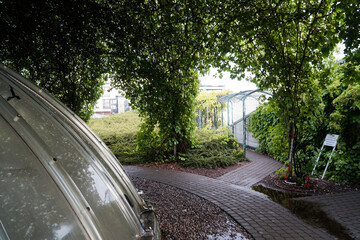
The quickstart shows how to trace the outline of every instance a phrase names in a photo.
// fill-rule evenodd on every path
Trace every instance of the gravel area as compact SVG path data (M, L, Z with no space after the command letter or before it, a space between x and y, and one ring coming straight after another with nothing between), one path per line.
M159 222L162 234L162 239L170 240L171 239L181 239L185 240L198 239L240 240L247 239L253 239L243 228L226 213L214 204L195 195L168 185L156 182L138 178L131 178L136 187L144 192L149 200L155 208L155 212Z

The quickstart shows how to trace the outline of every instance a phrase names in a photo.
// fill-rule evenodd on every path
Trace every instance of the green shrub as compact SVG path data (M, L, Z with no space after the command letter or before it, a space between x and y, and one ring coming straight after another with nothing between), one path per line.
M111 115L107 117L96 119L91 119L88 124L91 129L102 139L109 137L126 135L127 134L135 134L140 128L141 120L136 112L132 111L123 113Z
M149 123L145 123L141 125L141 130L137 132L136 145L137 143L137 149L142 157L144 162L169 162L170 160L169 154L170 150L169 151L169 146L165 147L161 147L162 143L162 138L160 137L156 127L148 127Z
M326 177L336 182L343 183L350 183L359 184L360 182L360 159L355 155L357 154L352 154L351 151L344 152L344 151L339 150L335 152L334 151L333 159L330 164L330 165L329 169L326 174ZM325 165L325 160L323 164Z
M251 115L250 126L249 130L252 132L254 137L258 140L259 144L259 150L271 156L275 159L283 162L287 161L288 155L288 143L286 135L286 129L279 124L279 119L274 113L271 107L267 104L257 107L257 110Z
M136 112L127 112L125 113L117 114L106 117L99 119L91 119L89 122L89 126L104 142L119 160L123 164L131 164L138 163L142 161L142 159L136 148L136 133L140 128L141 120Z
M141 121L136 112L128 112L126 113L112 115L108 117L99 119L91 119L89 123L90 128L99 136L119 160L123 164L134 164L144 162L154 161L154 159L148 157L148 153L152 156L158 156L158 161L163 162L172 162L177 161L181 165L185 167L198 168L207 168L226 167L243 160L243 152L239 145L226 129L218 130L216 134L212 129L205 128L196 130L194 136L197 143L184 154L179 153L176 159L172 156L166 156L161 152L149 152L154 151L153 144L159 144L158 135L150 133L147 134L143 131L139 133ZM137 143L143 144L140 153Z
M284 168L281 168L277 170L276 170L275 174L279 176L277 177L281 180L285 180L286 179L287 171L288 169L286 167L282 167Z
M229 133L226 129L219 129L215 134L213 129L205 128L200 129L196 129L195 133L195 137L197 140L197 144L186 153L179 161L180 165L185 167L200 168L208 168L225 167L236 164L238 162L243 160L243 152L239 145L236 141Z

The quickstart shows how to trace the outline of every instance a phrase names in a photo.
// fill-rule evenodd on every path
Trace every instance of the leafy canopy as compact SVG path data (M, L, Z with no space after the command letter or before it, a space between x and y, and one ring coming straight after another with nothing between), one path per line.
M151 157L167 157L172 153L183 152L193 144L195 98L198 90L198 71L204 71L211 65L232 71L232 77L242 77L246 69L254 74L253 81L264 90L273 92L272 105L288 140L288 146L294 136L303 134L298 130L307 128L304 119L315 111L313 107L317 99L306 96L316 96L323 82L314 80L323 69L323 60L339 41L338 32L345 41L348 53L352 53L351 61L358 62L359 4L354 0L336 1L332 0L236 1L219 2L214 0L180 1L163 0L159 1L111 0L99 1L91 0L86 2L73 0L69 2L49 1L26 3L5 0L1 2L0 20L3 31L0 38L0 60L11 67L26 74L31 80L53 93L84 119L88 119L92 108L101 91L103 73L111 72L114 86L121 88L145 121L138 136L138 145ZM294 158L296 175L302 175L302 164ZM301 147L294 137L295 152Z
M312 0L298 1L289 0L283 1L259 1L252 1L244 8L239 11L233 11L233 21L229 28L229 41L224 41L219 51L224 50L223 54L216 56L223 58L225 55L228 62L224 65L235 75L241 75L246 69L254 74L253 81L262 89L270 90L274 96L270 101L288 137L288 148L292 139L294 139L294 151L290 152L290 157L294 162L296 174L301 177L303 173L302 164L299 159L294 159L298 141L295 136L301 135L298 129L302 128L303 122L299 119L301 115L301 105L305 96L317 95L317 85L314 81L315 77L323 68L323 59L327 57L338 41L336 30L338 14L333 11L334 4L332 0L316 1ZM310 103L307 108L312 108Z
M215 19L208 5L203 1L182 1L178 2L166 1L151 1L140 4L136 1L127 0L120 4L113 4L111 11L111 28L112 36L108 39L106 44L112 49L111 56L111 61L113 68L113 85L123 90L126 96L138 111L143 119L144 123L138 136L139 147L143 149L146 156L156 158L166 158L170 153L183 152L193 144L192 134L194 129L194 116L195 98L197 94L199 84L197 71L209 50L205 45L209 40L209 33Z
M19 1L5 0L0 3L1 34L0 39L0 61L23 74L32 81L41 87L47 90L58 98L77 114L85 120L89 119L97 99L102 95L103 75L106 71L106 61L103 57L102 30L102 20L106 14L103 8L95 1L82 2L74 0L65 2L48 0L42 1Z

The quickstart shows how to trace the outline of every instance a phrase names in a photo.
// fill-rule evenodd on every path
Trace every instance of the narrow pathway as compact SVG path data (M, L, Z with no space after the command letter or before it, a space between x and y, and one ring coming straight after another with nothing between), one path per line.
M282 165L270 158L252 151L248 151L248 158L253 161L245 166L248 170L242 170L238 169L219 178L215 179L188 173L161 169L147 168L132 166L126 166L125 169L129 176L143 178L163 183L180 188L204 198L220 207L236 220L241 225L256 239L337 239L328 234L325 230L311 226L294 215L287 209L272 201L266 196L250 189L249 186L257 182ZM248 171L254 173L248 175Z
M220 180L231 183L236 185L250 187L260 181L265 177L272 173L279 168L283 167L283 164L263 154L257 153L252 150L247 150L246 156L251 162L246 165L228 173L218 178Z

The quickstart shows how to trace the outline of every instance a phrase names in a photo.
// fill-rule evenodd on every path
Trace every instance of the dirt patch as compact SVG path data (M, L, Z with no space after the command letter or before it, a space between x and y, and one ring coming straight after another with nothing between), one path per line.
M219 167L214 169L210 169L200 168L201 169L187 168L182 167L177 163L157 163L139 164L136 166L148 167L153 168L157 168L169 170L173 170L185 172L204 176L212 178L217 178L227 173L245 165L251 163L248 161L241 161L243 162L238 162L237 164L224 168Z

